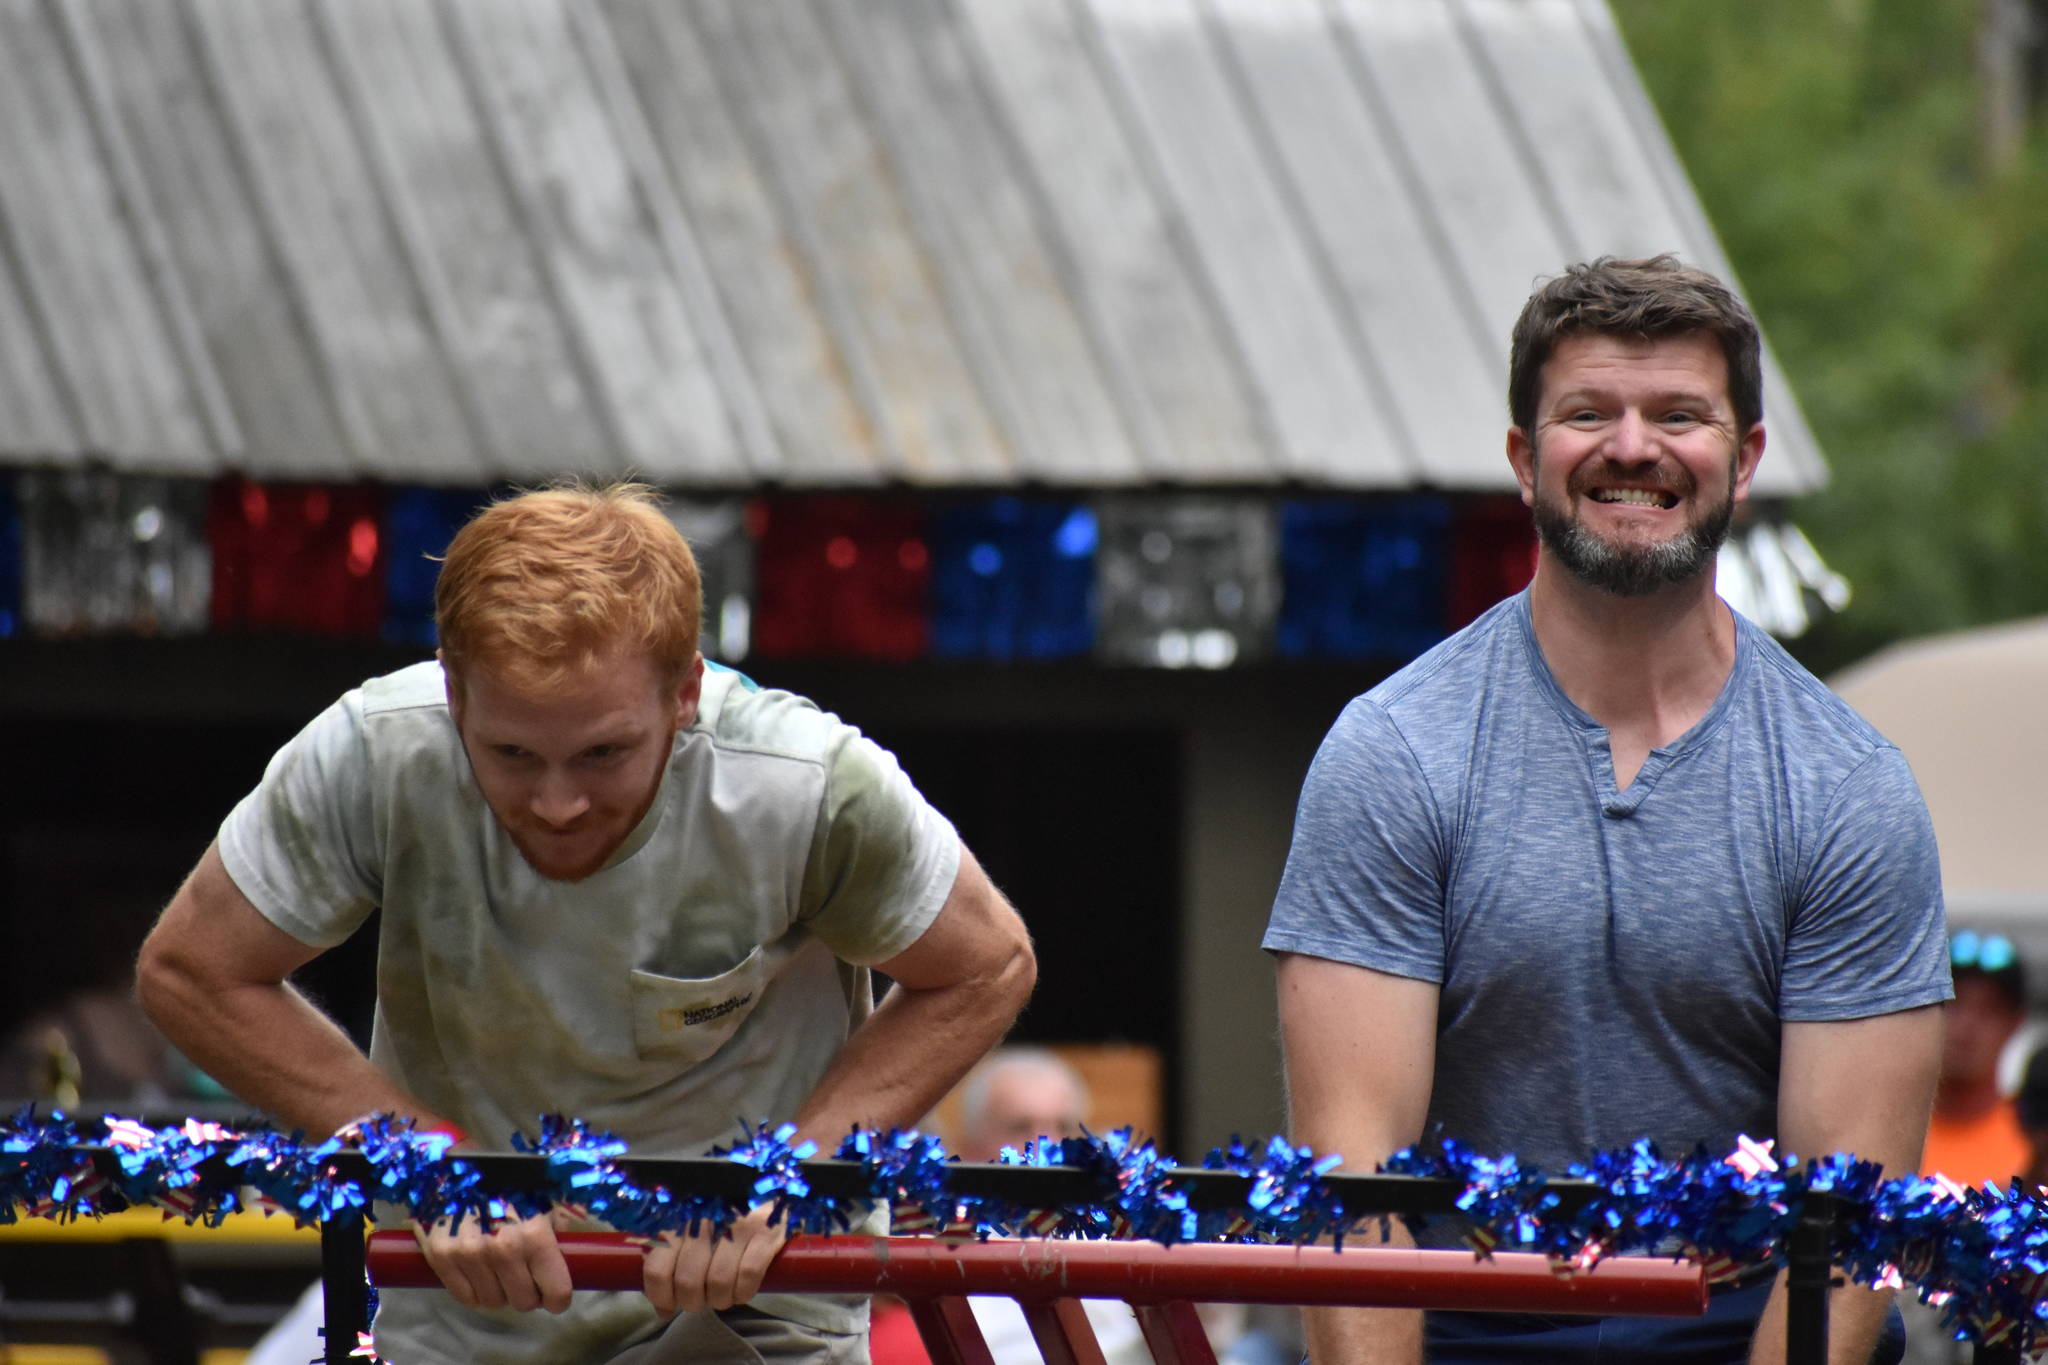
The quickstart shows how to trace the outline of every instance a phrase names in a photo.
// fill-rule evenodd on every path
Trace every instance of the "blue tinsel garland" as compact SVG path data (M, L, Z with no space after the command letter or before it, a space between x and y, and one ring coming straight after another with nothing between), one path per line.
M1613 1254L1676 1254L1703 1262L1715 1276L1784 1260L1784 1240L1813 1192L1840 1198L1832 1255L1855 1283L1914 1286L1961 1336L2029 1345L2045 1336L2040 1300L2048 1283L2048 1204L2032 1193L1911 1176L1883 1181L1874 1165L1842 1154L1803 1162L1745 1138L1735 1153L1665 1160L1649 1142L1594 1155L1565 1174L1597 1185L1597 1195L1566 1207L1541 1172L1507 1156L1482 1156L1449 1142L1396 1154L1384 1171L1456 1181L1476 1250L1527 1249L1586 1266ZM817 1149L792 1142L795 1126L760 1127L715 1154L757 1172L745 1201L638 1184L620 1166L628 1144L573 1119L544 1118L538 1138L513 1137L513 1147L544 1157L548 1189L542 1194L492 1191L440 1133L414 1133L407 1123L375 1118L317 1143L263 1129L236 1131L195 1121L162 1130L115 1118L81 1123L24 1109L0 1125L0 1225L24 1215L62 1220L98 1216L110 1193L126 1204L152 1203L212 1225L244 1206L244 1189L256 1191L255 1205L304 1225L364 1218L373 1199L404 1206L423 1221L515 1218L567 1203L632 1236L723 1229L750 1209L768 1205L796 1231L843 1231L863 1209L812 1191L801 1166ZM1100 1137L1037 1140L1004 1161L1091 1172L1096 1199L1055 1209L1026 1208L948 1189L949 1156L937 1139L912 1132L853 1132L834 1155L864 1165L869 1196L892 1204L898 1230L966 1228L978 1235L1142 1238L1164 1243L1228 1240L1307 1242L1341 1234L1373 1210L1347 1211L1325 1177L1341 1160L1274 1138L1258 1150L1234 1142L1202 1163L1249 1178L1242 1208L1195 1210L1162 1153L1124 1130ZM345 1149L358 1151L375 1174L367 1188L339 1175L332 1158ZM75 1149L100 1142L115 1148L121 1174L110 1178Z

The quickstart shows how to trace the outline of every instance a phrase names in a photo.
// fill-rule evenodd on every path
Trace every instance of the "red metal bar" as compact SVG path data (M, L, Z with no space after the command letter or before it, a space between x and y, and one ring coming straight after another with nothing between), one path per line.
M995 1365L967 1298L958 1296L936 1296L906 1299L932 1365Z
M1696 1316L1704 1313L1708 1295L1700 1266L1638 1257L1610 1259L1590 1271L1562 1274L1544 1256L1503 1252L1481 1262L1466 1252L1377 1247L1332 1248L1196 1244L1169 1247L1142 1242L797 1236L788 1243L769 1269L762 1288L775 1292L890 1292L911 1300L937 1295L1000 1294L1026 1301L1066 1297L1116 1298L1139 1304L1185 1299L1225 1302L1446 1308L1550 1314ZM577 1288L638 1289L642 1285L639 1250L617 1234L559 1234ZM410 1232L378 1232L369 1239L368 1265L372 1281L383 1287L434 1286L437 1282Z
M1019 1305L1046 1365L1107 1365L1099 1344L1080 1299L1064 1298L1020 1300Z
M1213 1347L1192 1303L1185 1300L1176 1300L1165 1303L1132 1305L1155 1365L1217 1365Z

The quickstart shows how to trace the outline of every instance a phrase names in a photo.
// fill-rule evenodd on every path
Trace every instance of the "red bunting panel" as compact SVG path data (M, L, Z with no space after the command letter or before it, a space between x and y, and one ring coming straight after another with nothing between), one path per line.
M342 638L375 638L379 632L385 600L383 491L375 486L269 483L230 478L215 483L207 522L213 554L212 620L216 629L278 629Z
M819 495L758 500L751 511L759 549L754 648L762 657L831 656L906 661L924 656L929 632L930 569L922 503L914 498L861 495Z
M1453 519L1447 597L1448 631L1460 630L1497 602L1520 591L1530 582L1535 570L1537 544L1529 510L1516 498L1472 498L1461 503Z

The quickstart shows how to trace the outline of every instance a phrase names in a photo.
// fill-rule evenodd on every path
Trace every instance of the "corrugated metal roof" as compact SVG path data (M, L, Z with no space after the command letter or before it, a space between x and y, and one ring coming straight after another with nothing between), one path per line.
M1348 488L1502 489L1506 331L1534 279L1574 258L1671 250L1725 275L1723 258L1599 0L825 0L0 0L0 461L149 471L470 484L563 471L634 472L672 486L1287 484ZM1782 495L1825 479L1812 438L1772 366L1772 443L1757 490Z

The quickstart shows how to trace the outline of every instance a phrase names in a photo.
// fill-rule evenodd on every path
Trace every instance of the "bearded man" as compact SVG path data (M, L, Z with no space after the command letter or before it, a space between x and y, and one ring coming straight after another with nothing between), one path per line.
M1362 1170L1429 1134L1559 1171L1596 1149L1654 1137L1668 1155L1730 1147L1744 1133L1806 1156L1849 1150L1900 1176L1916 1169L1940 1060L1941 1002L1951 994L1932 825L1905 761L1896 749L1715 593L1714 560L1765 450L1758 333L1752 317L1721 281L1666 257L1573 265L1530 297L1513 331L1506 452L1540 537L1533 583L1348 706L1321 747L1300 798L1292 850L1264 943L1276 956L1293 1137ZM1310 1314L1313 1361L1401 1363L1429 1361L1782 1362L1784 1289L1769 1274L1717 1289L1706 1320L1674 1324L1345 1309ZM1842 1365L1870 1360L1888 1316L1882 1295L1844 1288L1832 1302L1831 1357Z

